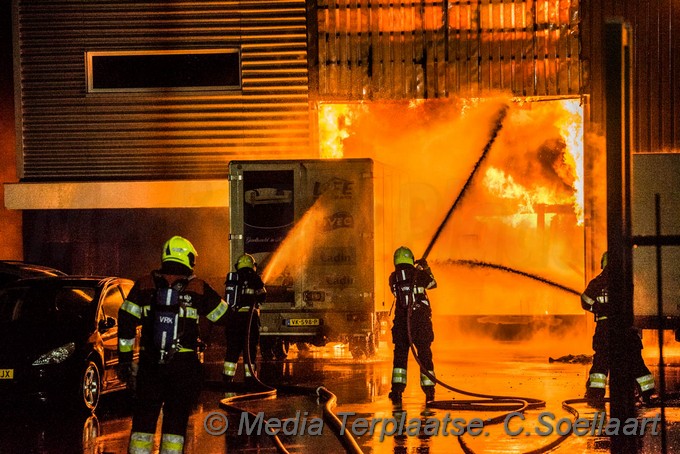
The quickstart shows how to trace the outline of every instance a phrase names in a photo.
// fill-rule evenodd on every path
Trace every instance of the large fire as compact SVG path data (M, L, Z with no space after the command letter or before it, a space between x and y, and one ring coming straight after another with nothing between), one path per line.
M437 269L441 292L476 303L443 307L457 314L477 313L492 314L582 314L580 306L571 295L497 271L463 269L455 263L491 263L537 275L572 289L579 289L584 285L583 231L583 111L578 99L539 101L460 99L443 101L432 100L404 103L323 104L319 110L320 156L325 158L368 157L389 167L395 176L395 190L387 204L393 207L392 243L387 248L408 244L417 255L423 251L463 186L489 139L501 104L511 105L501 130L466 191L463 199L428 258L441 264Z
M522 222L529 222L535 226L539 223L536 216L545 214L548 225L556 212L551 212L551 206L560 211L565 204L572 205L578 225L582 225L584 213L583 172L583 111L578 99L532 102L530 110L541 116L547 113L554 118L554 125L563 143L554 145L563 147L565 151L553 165L553 172L563 181L569 182L570 191L566 193L553 186L546 186L540 178L528 185L520 184L508 170L491 165L487 167L483 177L483 184L492 195L498 198L512 200L516 206L516 212L503 220L515 226ZM319 109L320 158L340 158L344 157L343 142L352 135L352 122L369 111L368 104L322 104ZM461 115L471 108L471 102L463 101L461 105ZM410 102L408 108L413 109L422 106L423 102ZM542 212L537 214L536 205L542 205ZM512 124L505 127L512 130ZM527 122L522 117L519 122Z

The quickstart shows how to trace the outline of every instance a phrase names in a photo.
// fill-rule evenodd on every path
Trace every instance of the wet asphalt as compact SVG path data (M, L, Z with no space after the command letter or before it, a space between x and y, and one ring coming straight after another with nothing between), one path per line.
M556 339L546 338L517 341L459 338L448 341L435 342L433 348L438 379L457 389L476 394L522 397L544 401L545 406L515 414L508 410L464 410L459 401L480 398L437 387L436 399L443 408L427 409L418 382L418 371L412 358L409 364L407 388L401 408L395 408L389 400L391 369L391 343L383 342L375 358L355 359L342 343L304 349L292 347L286 360L259 364L261 381L279 388L276 398L240 401L232 404L238 411L228 411L219 404L224 399L245 392L246 388L238 383L226 391L220 381L221 353L219 348L209 349L205 362L206 381L198 404L190 417L185 453L280 453L268 431L277 434L284 450L293 453L340 453L348 451L323 417L325 401L316 397L313 391L321 385L337 398L334 412L363 453L451 453L466 452L485 453L510 453L539 452L556 443L555 452L576 453L601 453L610 451L610 438L597 430L607 417L580 403L572 405L581 421L575 429L576 416L563 408L564 400L581 398L590 364L548 361L565 355L590 354L589 340L564 338ZM131 395L123 392L104 396L95 415L80 415L60 405L19 404L3 408L0 417L0 453L125 453L131 425ZM639 453L660 453L664 443L660 408L638 408L638 422L646 421L645 434L634 439ZM680 409L670 401L664 411L666 452L680 452ZM670 357L665 361L666 391L678 393L680 386L680 358ZM647 358L647 363L658 378L659 370L654 358ZM482 423L499 415L503 422L491 425ZM243 366L239 364L236 381L242 381Z

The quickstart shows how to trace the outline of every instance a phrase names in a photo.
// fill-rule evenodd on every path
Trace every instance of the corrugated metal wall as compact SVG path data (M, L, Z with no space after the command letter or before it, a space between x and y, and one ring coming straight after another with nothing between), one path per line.
M595 132L603 119L601 25L607 17L622 17L632 24L635 37L635 151L680 150L680 118L676 106L680 84L680 55L671 51L679 46L680 7L671 0L656 2L580 2L576 0L389 1L385 0L273 0L136 3L132 1L16 0L21 66L20 174L25 179L215 178L225 176L229 158L309 156L311 125L309 99L329 101L432 98L454 95L477 96L494 89L508 90L517 96L561 96L588 95ZM243 92L179 92L163 95L86 93L84 52L97 50L210 49L242 46Z
M603 27L608 19L621 19L630 24L633 34L633 143L632 148L634 152L680 152L680 55L677 51L680 46L680 4L675 0L648 1L628 0L614 2L603 0L596 0L581 3L581 54L587 73L584 93L588 95L587 109L589 113L588 131L585 154L585 184L591 194L586 201L588 215L586 219L588 262L595 271L606 236L606 201L604 195L605 167L603 134L605 130L605 88L604 68ZM592 188L598 188L604 192L599 193Z
M87 1L69 0L17 0L15 21L21 45L15 51L21 62L21 138L23 168L20 176L27 180L84 179L211 178L227 176L227 162L234 157L298 156L309 154L309 126L306 9L303 0L272 0L179 2L108 0ZM137 50L210 49L240 46L242 54L242 90L233 92L86 93L85 51Z
M437 98L455 94L478 96L491 90L504 90L519 96L558 96L579 95L581 85L581 68L579 58L579 0L489 0L471 1L439 0L396 1L386 0L319 0L317 8L319 35L319 91L322 99L386 99Z
M583 55L590 69L590 85L585 88L591 97L593 127L598 129L604 126L605 105L603 88L605 83L603 71L602 27L607 18L621 18L630 24L633 32L634 64L633 70L634 116L633 151L638 152L680 152L680 51L680 3L676 0L611 2L601 0L584 3L582 12L584 33L582 41Z

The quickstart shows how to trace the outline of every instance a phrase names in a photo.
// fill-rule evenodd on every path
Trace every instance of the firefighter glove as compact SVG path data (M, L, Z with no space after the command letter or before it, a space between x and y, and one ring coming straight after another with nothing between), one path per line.
M424 270L428 269L429 267L428 263L427 262L425 258L415 261L415 265L420 268Z

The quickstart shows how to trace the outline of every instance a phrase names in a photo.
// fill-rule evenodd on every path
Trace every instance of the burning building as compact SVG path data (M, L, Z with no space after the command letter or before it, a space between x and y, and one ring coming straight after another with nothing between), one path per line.
M500 104L512 105L488 156L432 254L451 288L468 287L481 303L473 310L490 315L581 314L580 307L564 289L580 289L593 271L605 241L604 190L604 53L600 38L606 17L620 16L632 23L635 32L635 152L678 150L677 80L678 62L671 52L678 42L676 6L668 1L640 11L635 2L521 1L317 1L93 2L17 0L12 7L18 180L5 182L5 207L22 211L23 257L79 273L109 273L133 277L156 264L158 246L170 235L181 234L193 239L201 255L198 262L218 286L229 266L228 163L235 159L281 159L369 157L392 166L398 182L394 227L395 241L422 251L488 142ZM517 279L479 265L486 262L546 278L564 288L527 281L507 305L503 289Z

